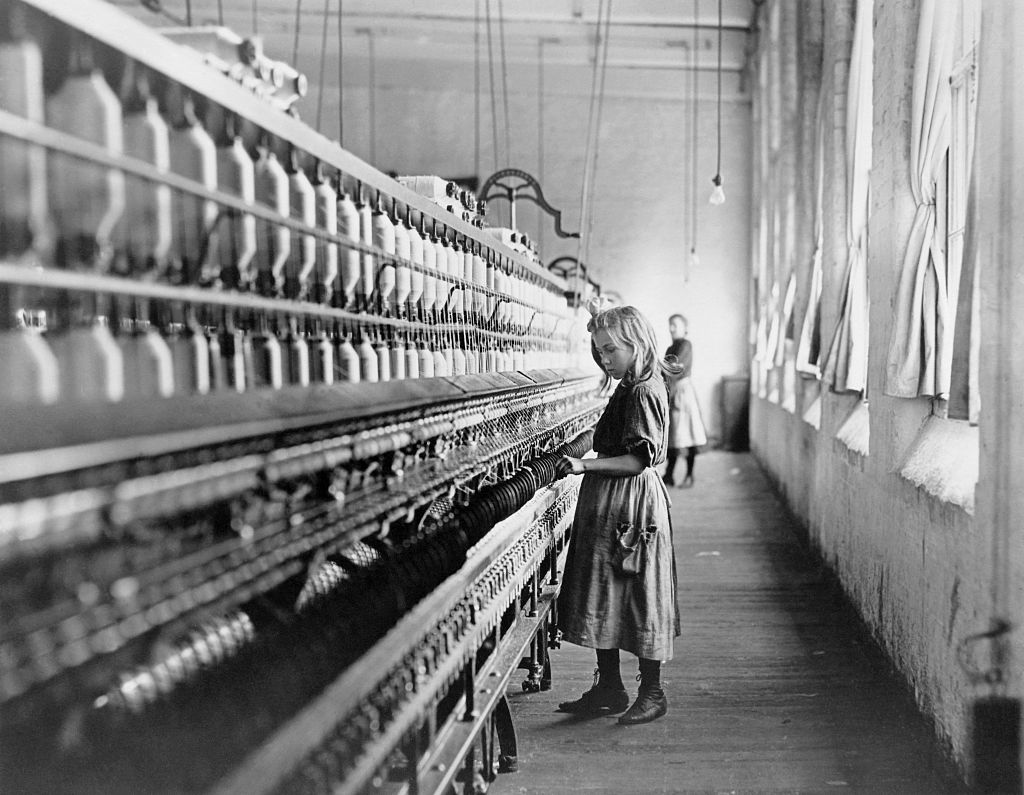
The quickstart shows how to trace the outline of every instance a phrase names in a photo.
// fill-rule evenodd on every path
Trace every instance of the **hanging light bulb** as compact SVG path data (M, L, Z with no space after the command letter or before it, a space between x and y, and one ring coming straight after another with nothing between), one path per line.
M722 184L721 176L717 174L712 179L714 186L709 198L709 203L712 205L720 205L724 203L726 199Z
M700 259L698 255L695 247L691 247L689 258L689 262L691 269L696 269L700 264Z
M716 173L712 180L714 188L708 200L711 205L722 205L725 201L725 195L722 187L721 170L721 153L722 149L721 142L722 118L721 112L722 90L722 0L718 0L718 29L717 68L717 160Z

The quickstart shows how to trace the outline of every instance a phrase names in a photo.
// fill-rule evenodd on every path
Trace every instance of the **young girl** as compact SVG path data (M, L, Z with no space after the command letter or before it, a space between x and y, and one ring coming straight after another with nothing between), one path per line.
M561 703L558 710L571 713L621 713L630 703L619 672L620 648L639 656L640 684L637 698L618 722L627 725L649 722L667 713L667 700L660 682L660 664L673 656L673 638L679 635L675 569L667 492L655 468L665 460L668 405L665 377L676 372L678 366L659 360L652 326L634 307L623 306L596 313L588 325L594 356L608 376L620 381L596 427L593 443L598 459L562 458L558 474L583 474L559 598L559 624L566 641L597 649L597 668L594 686L576 700Z
M688 324L686 318L678 313L668 319L672 344L666 352L666 360L677 362L680 366L679 373L668 381L669 397L668 449L666 471L663 479L667 486L675 486L674 471L678 456L685 450L686 473L682 485L689 488L694 482L694 464L699 447L707 443L706 433L696 393L691 380L693 352L691 343L687 336Z

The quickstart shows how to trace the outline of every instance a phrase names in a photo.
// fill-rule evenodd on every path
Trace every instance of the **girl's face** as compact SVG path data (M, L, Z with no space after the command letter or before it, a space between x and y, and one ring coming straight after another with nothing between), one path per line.
M616 380L621 380L631 369L635 361L636 355L634 348L615 341L605 329L598 329L593 337L599 360L609 376Z

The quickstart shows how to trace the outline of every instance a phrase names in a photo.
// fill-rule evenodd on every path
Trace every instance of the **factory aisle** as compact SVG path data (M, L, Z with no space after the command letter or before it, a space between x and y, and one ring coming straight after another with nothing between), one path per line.
M519 736L519 772L501 775L490 789L491 795L594 793L649 795L653 793L887 793L931 795L966 791L941 776L942 764L925 720L917 713L909 695L889 674L887 663L800 542L792 518L751 456L712 451L697 458L695 488L671 490L682 627L675 658L664 666L662 678L671 704L666 717L647 725L623 727L611 716L583 719L555 712L557 704L590 687L594 665L593 651L568 645L552 652L553 689L524 695L515 676L509 690ZM623 654L622 672L628 688L635 695L636 658Z

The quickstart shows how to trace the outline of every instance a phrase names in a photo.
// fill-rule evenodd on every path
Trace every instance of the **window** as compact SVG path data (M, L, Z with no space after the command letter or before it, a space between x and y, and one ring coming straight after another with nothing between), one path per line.
M976 0L958 0L958 15L953 67L950 79L951 99L951 133L948 157L946 203L947 288L951 316L955 317L953 335L950 394L947 408L949 417L977 422L978 410L977 367L978 314L976 262L969 244L969 203L971 164L973 154L977 96L977 53L980 28L980 3Z

